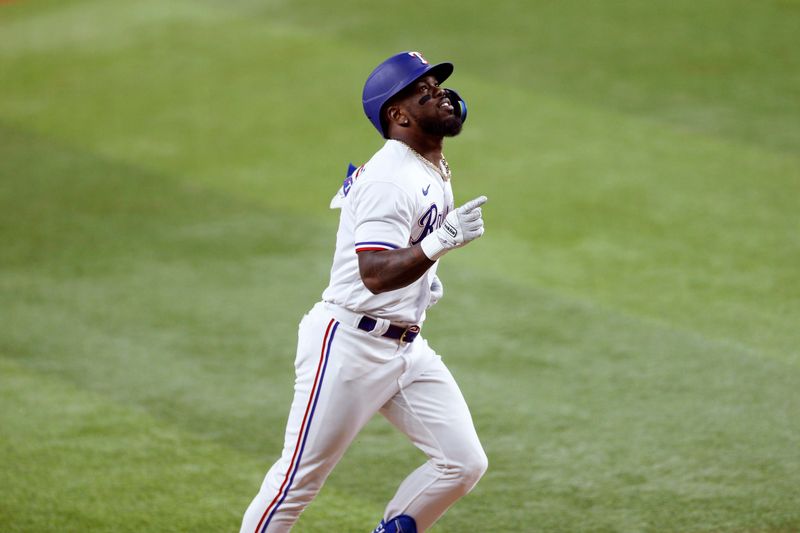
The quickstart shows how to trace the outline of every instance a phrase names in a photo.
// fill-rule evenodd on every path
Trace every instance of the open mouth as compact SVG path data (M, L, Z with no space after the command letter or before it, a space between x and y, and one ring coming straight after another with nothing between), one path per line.
M439 104L438 107L451 111L451 112L455 110L453 106L448 98L444 98Z

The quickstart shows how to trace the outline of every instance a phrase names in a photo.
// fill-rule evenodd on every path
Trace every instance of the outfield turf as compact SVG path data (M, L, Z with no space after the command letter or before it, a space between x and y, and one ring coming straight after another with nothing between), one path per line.
M350 161L363 162L382 144L360 109L360 89L371 68L394 51L420 49L433 61L453 60L457 70L449 82L469 102L470 115L463 134L446 145L458 203L485 193L486 236L441 261L446 297L430 313L424 334L444 356L467 397L491 464L486 477L431 530L437 532L787 532L800 530L800 2L793 0L443 2L142 0L135 2L27 0L0 5L0 532L232 532L280 448L291 395L297 322L326 286L338 215L326 208ZM398 484L424 457L381 418L364 430L294 531L369 532Z

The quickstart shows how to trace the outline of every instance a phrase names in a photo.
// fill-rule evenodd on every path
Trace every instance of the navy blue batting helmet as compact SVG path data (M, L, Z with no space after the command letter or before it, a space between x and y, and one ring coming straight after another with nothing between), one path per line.
M392 56L377 66L366 80L362 95L363 109L368 118L382 136L387 139L387 133L384 128L381 119L381 114L384 106L390 99L424 75L432 75L441 83L452 74L454 67L452 63L447 62L431 65L419 52L407 51ZM455 91L448 90L448 95L455 109L455 114L461 116L463 122L466 118L467 106Z

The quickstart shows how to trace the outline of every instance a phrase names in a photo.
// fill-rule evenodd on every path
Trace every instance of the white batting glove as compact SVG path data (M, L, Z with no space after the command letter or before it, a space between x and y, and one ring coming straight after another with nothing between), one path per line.
M427 308L429 308L436 304L442 297L444 293L443 285L438 276L434 275L434 277L430 287L431 293L429 302Z
M423 239L420 244L423 251L428 258L435 261L452 249L461 247L484 234L484 225L480 206L487 201L487 196L481 196L464 204L447 215L442 226Z

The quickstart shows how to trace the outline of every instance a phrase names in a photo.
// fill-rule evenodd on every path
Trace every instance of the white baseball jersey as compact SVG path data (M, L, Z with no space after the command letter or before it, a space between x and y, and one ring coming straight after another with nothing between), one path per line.
M406 325L423 323L430 298L430 287L436 272L438 262L416 281L406 287L377 295L370 292L363 283L359 271L357 253L361 251L397 249L414 245L440 226L446 216L454 207L451 184L404 143L390 139L368 162L351 174L331 203L331 208L342 208L329 286L323 291L322 299L355 312L389 320L394 323Z

